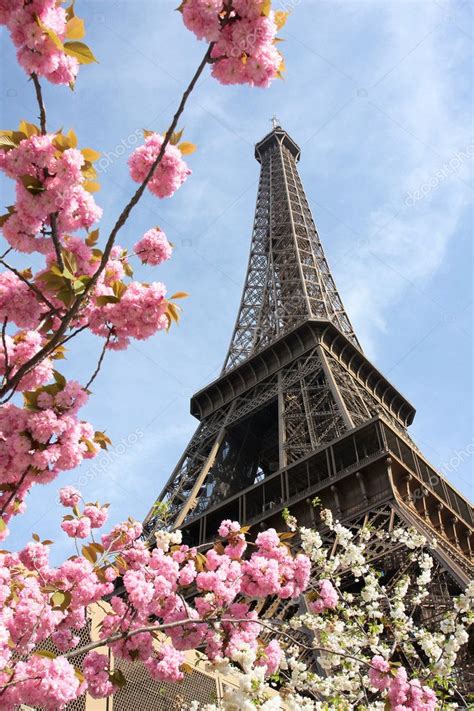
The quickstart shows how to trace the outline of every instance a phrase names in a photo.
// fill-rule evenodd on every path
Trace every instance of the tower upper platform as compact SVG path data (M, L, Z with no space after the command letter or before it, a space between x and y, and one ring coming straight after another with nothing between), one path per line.
M297 163L299 160L301 151L299 147L282 127L278 125L274 127L272 131L268 134L259 142L255 145L255 157L259 163L262 163L262 157L264 153L276 145L281 145L288 149L295 159Z

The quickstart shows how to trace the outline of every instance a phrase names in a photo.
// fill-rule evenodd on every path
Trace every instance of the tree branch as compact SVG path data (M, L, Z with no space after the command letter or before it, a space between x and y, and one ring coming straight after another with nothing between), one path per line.
M41 291L35 284L29 281L22 274L22 273L10 265L0 258L0 263L8 269L13 273L31 289L39 299L47 305L51 311L58 315L58 310L52 303Z
M114 226L108 238L99 267L88 283L82 294L78 296L62 320L61 325L47 344L28 361L22 365L8 383L0 388L0 397L4 397L11 388L16 388L21 379L25 375L40 362L56 349L64 335L69 325L77 315L80 308L89 294L93 289L106 266L112 250L117 234L125 224L131 212L142 196L157 167L161 161L189 97L210 58L213 44L211 42L188 87L183 94L180 104L167 131L159 153L143 182L132 197L122 212Z
M40 113L39 118L40 122L40 126L42 135L45 135L47 131L46 124L46 111L43 98L42 93L41 85L37 76L34 72L30 75L35 88L36 97L39 108Z
M58 233L57 220L57 213L52 213L50 216L51 233L51 237L53 242L58 266L61 271L65 270L64 269L64 264L61 250L61 246Z
M101 353L97 366L93 374L86 385L84 390L88 390L90 385L91 385L97 376L99 372L106 353L107 347L109 343L112 333L112 329L113 328L109 327L109 331L107 336L103 347Z
M238 619L222 617L211 617L204 619L186 619L158 625L146 625L130 631L116 633L102 639L94 641L80 648L77 648L61 656L67 659L72 658L80 654L84 654L98 647L111 644L122 639L129 639L138 634L146 632L158 632L173 628L190 624L201 624L212 625L215 623L236 624L249 623L247 618ZM322 647L315 647L304 644L296 638L284 631L276 629L272 625L261 620L251 620L274 634L285 637L301 648L310 651L318 651L354 660L361 664L370 668L370 663L362 659L346 653L334 651L330 649Z
M10 369L9 364L9 359L7 346L6 339L6 329L9 317L5 316L2 327L1 337L2 339L2 344L4 352L4 379L8 379Z

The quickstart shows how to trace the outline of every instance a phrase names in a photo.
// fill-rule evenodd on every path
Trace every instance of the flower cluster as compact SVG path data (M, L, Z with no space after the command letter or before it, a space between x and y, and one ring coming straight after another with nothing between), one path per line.
M319 592L318 590L319 597L315 600L308 605L313 613L320 613L327 609L331 610L335 608L338 602L338 594L331 582L326 579L319 581Z
M73 514L69 514L64 517L61 527L69 537L83 539L87 538L91 533L91 529L100 528L104 525L108 517L108 506L101 506L97 503L87 503L80 515L77 508L82 496L74 487L63 487L59 493L59 499L62 504L67 507L73 508Z
M258 535L255 542L256 549L247 561L236 555L235 544L246 537L237 522L225 521L220 528L224 541L204 554L182 544L180 532L162 532L158 539L162 546L151 550L140 540L142 526L130 519L103 535L100 544L94 541L83 546L84 557L74 556L57 568L50 567L47 542L40 543L38 537L17 555L8 553L0 555L0 599L4 605L0 618L5 634L0 635L0 677L9 684L2 696L2 708L11 709L20 701L57 709L86 691L99 699L114 693L118 685L107 656L94 650L88 652L83 665L83 682L75 673L71 662L59 656L54 665L35 656L35 647L50 636L62 653L75 648L79 639L75 632L84 624L86 607L113 591L115 579L121 576L126 596L113 595L101 626L102 639L123 634L123 638L108 643L116 658L143 661L153 679L177 682L184 678L184 650L204 648L209 659L217 664L233 662L249 672L254 666L267 676L278 672L283 653L277 640L261 643L257 612L236 598L244 593L258 600L272 594L284 598L298 598L309 582L309 561L303 554L293 555L272 529ZM68 486L60 490L59 501L73 512L64 516L62 527L72 537L83 539L105 522L107 505L87 503L80 509L82 497L78 489ZM152 630L161 623L176 623L168 631L169 639L157 645ZM44 669L44 683L27 685L25 671ZM198 593L192 602L185 602L182 590L194 583ZM32 655L27 662L13 663L10 637L19 656ZM262 564L265 559L276 573L271 583L266 580ZM13 598L8 591L13 588L18 592ZM157 620L147 632L151 619Z
M164 232L158 228L154 228L147 231L144 235L141 240L134 245L134 251L142 263L156 266L169 259L172 253L172 247L168 241Z
M39 322L41 314L44 310L44 306L38 300L33 290L15 274L11 272L0 273L0 320L13 323L22 328L35 328Z
M398 668L394 676L390 674L390 665L384 658L379 655L375 655L371 661L371 666L369 672L369 679L372 686L378 690L385 691L391 709L399 709L403 708L415 711L434 711L437 705L436 695L432 689L426 685L422 685L418 679L408 680L407 671L402 667Z
M91 331L96 334L105 337L112 331L113 336L109 343L109 347L118 350L126 348L129 344L131 337L140 340L147 339L158 331L167 328L169 322L166 315L168 304L165 298L166 290L165 285L157 281L150 284L143 284L139 282L132 282L123 292L119 300L114 297L114 287L101 286L96 289L95 296L95 307L90 309L89 318L89 326ZM112 299L111 303L106 301L109 295Z
M277 711L282 708L281 696L271 696L268 679L284 668L289 679L285 693L285 708L319 711L329 697L338 708L353 708L362 694L372 696L374 710L385 706L393 711L435 711L436 694L425 681L430 669L439 673L435 663L409 678L405 668L390 661L393 650L388 634L395 628L398 648L408 650L413 665L413 628L404 629L397 598L407 596L406 581L397 583L391 598L379 587L386 600L387 625L371 622L366 610L373 600L377 579L369 565L359 596L339 590L337 571L344 549L367 544L367 529L359 532L362 543L340 524L325 516L342 545L339 554L335 545L324 546L308 529L300 530L306 548L317 551L318 568L332 569L335 580L324 577L313 581L319 604L312 612L293 616L285 626L275 625L275 632L293 641L284 651L277 638L266 637L271 618L261 622L257 610L266 599L296 601L309 586L310 559L285 541L294 534L277 534L273 528L259 533L248 548L247 530L231 519L223 521L218 530L220 540L203 551L183 545L180 531L158 531L154 548L142 541L142 525L130 519L82 546L83 556L74 556L55 569L49 564L48 541L41 542L37 536L18 554L0 553L0 682L5 684L0 705L9 711L22 702L59 710L86 691L97 699L112 695L125 681L120 671L112 669L109 656L96 650L107 646L116 659L142 662L153 680L180 682L186 673L185 651L200 649L213 667L236 674L238 686L228 690L221 705L205 707L210 710L259 707ZM80 492L71 486L61 489L58 500L73 511L64 517L63 528L73 537L83 540L106 521L107 505L84 503ZM464 645L474 590L474 585L454 601L454 609L443 617L440 626L450 637L446 643L440 637L436 660L451 654L453 638ZM60 655L80 652L78 631L85 624L86 608L106 595L108 599L95 649L87 651L80 676L74 670L74 659ZM327 674L316 676L298 656L297 630L303 627L311 630L319 664ZM37 646L50 637L59 651L58 658L41 657ZM428 651L429 632L420 630L416 640ZM322 702L313 702L299 692L319 696ZM118 578L123 592L114 594ZM418 558L425 570L423 549ZM411 583L417 587L416 572ZM192 596L185 594L192 585Z
M28 369L31 360L40 354L76 299L82 295L93 277L97 281L71 322L71 328L85 328L106 339L107 349L127 348L131 338L146 339L178 318L178 308L165 299L166 289L162 283L124 282L134 274L126 250L114 244L106 263L102 265L103 252L97 246L98 230L90 231L85 239L69 233L84 229L89 230L102 213L90 192L97 188L93 163L100 154L88 148L78 150L75 132L43 134L37 126L22 121L17 131L3 131L0 146L0 169L16 182L16 202L1 219L2 230L11 247L25 253L38 252L44 255L46 265L35 274L29 269L22 272L12 269L0 274L0 317L4 330L0 352L0 375L7 384L21 370L26 372L16 384L16 390L24 395L24 408L9 403L0 413L0 437L4 443L0 457L2 528L13 515L23 511L25 497L32 484L49 482L61 472L79 465L83 458L94 456L98 450L91 425L78 420L77 412L87 399L87 392L76 382L68 381L53 368L54 359L63 357L61 346ZM157 265L171 256L171 247L161 230L152 229L136 244L135 251L144 264ZM161 184L166 192L179 186L180 181L174 172L176 165L184 178L188 172L179 149L171 145L160 176L155 176L154 188ZM92 510L83 520L66 523L65 528L71 535L87 537L94 516ZM35 1L28 6L39 13L40 2ZM96 513L96 525L100 525L101 514ZM21 330L7 332L14 324Z
M64 42L68 39L78 39L84 35L83 21L74 16L73 8L64 9L57 0L3 0L0 4L0 23L8 28L13 43L17 49L17 60L27 73L42 76L54 84L73 85L77 75L80 63L95 61L87 46L79 42Z
M50 134L40 135L36 126L22 123L18 132L11 132L11 143L2 145L0 156L0 169L16 182L16 202L2 227L4 235L11 246L23 252L39 251L46 254L53 250L51 235L53 214L56 222L55 228L61 241L67 232L90 227L101 217L102 211L96 204L90 192L91 186L88 177L91 171L90 163L76 146L77 141L74 135Z
M259 0L233 0L229 3L222 0L184 0L181 9L185 26L199 38L213 43L211 54L213 76L223 84L246 84L259 87L268 87L274 78L280 76L284 66L282 57L275 45L277 31L284 23L287 14L281 11L275 13L270 8L270 3Z
M36 331L19 331L13 338L6 334L4 340L3 349L0 353L0 375L5 376L15 374L19 368L37 353L41 348L44 342L44 338ZM45 358L34 368L20 380L19 387L20 390L32 390L46 384L53 377L53 364L51 358Z
M2 443L0 458L0 482L2 486L0 497L0 504L7 507L2 516L5 523L15 514L20 513L24 510L24 499L30 487L36 483L45 484L55 479L59 472L74 468L79 465L84 458L91 458L98 452L98 446L94 444L95 433L89 423L78 420L74 410L87 399L87 395L78 383L71 381L54 396L44 391L38 395L34 409L21 408L12 404L4 405L0 410L0 435ZM42 405L41 395L45 396L46 402ZM50 403L50 397L54 402Z
M166 147L161 161L157 167L148 183L149 191L160 198L171 197L184 182L191 173L191 171L186 163L178 146L169 143ZM144 145L137 147L128 160L131 178L136 182L143 183L161 151L164 140L163 136L153 132L147 132Z

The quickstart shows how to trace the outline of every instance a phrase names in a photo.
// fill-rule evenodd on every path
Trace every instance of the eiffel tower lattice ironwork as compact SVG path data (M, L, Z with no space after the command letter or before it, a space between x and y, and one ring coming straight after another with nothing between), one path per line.
M438 543L433 553L439 567L432 611L469 580L473 517L471 505L427 461L406 433L416 410L363 354L330 272L297 170L300 148L280 126L276 125L255 148L255 157L262 166L247 275L233 336L220 377L192 397L191 410L200 424L157 501L167 504L170 526L181 527L186 542L197 545L213 538L222 519L230 518L249 525L281 527L281 510L288 507L302 525L313 525L316 517L310 501L316 496L345 523L356 528L369 520L375 527L388 529L395 525L414 526ZM397 569L402 552L377 548L372 555L384 557L384 565ZM145 532L151 536L158 521L155 504L145 521Z

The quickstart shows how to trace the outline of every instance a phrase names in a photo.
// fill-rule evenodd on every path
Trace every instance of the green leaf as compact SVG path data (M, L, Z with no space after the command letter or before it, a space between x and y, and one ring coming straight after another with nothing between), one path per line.
M280 541L287 540L288 540L294 537L296 533L297 532L284 532L278 534Z
M57 608L63 611L68 607L71 601L72 597L70 592L66 591L57 591L50 597L50 602L53 608Z
M66 250L63 253L63 259L65 266L70 273L74 275L78 268L77 261L76 257L73 252Z
M124 675L120 669L116 669L111 673L109 675L109 681L114 684L120 688L122 688L126 685L127 681Z
M181 131L174 132L171 134L170 141L171 144L174 145L178 144L182 137L184 130L184 129L179 130Z
M90 247L92 247L97 243L99 235L99 229L95 229L89 233L85 241L86 245Z
M280 30L285 24L289 15L289 12L285 12L285 11L280 10L275 12L274 20L277 27L277 30Z
M96 297L95 301L98 306L104 306L111 303L118 303L121 299L117 297L112 295L102 295L97 297Z
M120 300L125 293L127 289L127 285L120 281L114 281L112 284L112 288L115 296Z
M84 20L81 19L75 16L67 21L66 30L66 37L71 40L78 40L83 38L85 34Z
M93 564L96 562L97 558L97 552L89 546L83 545L81 550L83 555L89 562Z
M124 262L123 265L124 271L127 276L132 277L133 277L133 269L131 265L127 262Z
M86 161L93 162L99 159L101 155L101 153L90 148L82 148L81 152Z
M94 181L85 181L83 184L84 189L92 193L96 192L100 190L100 185L98 182Z
M22 120L19 125L19 130L25 134L29 138L34 135L40 135L40 129L35 125Z
M35 17L36 22L43 32L45 34L46 34L56 47L57 49L62 50L64 49L63 44L57 34L50 28L44 24L38 16Z
M51 659L55 659L57 656L56 654L47 650L38 650L33 652L34 655Z
M74 9L74 1L76 0L72 0L71 4L65 9L66 17L67 22L75 16Z
M190 142L183 142L178 144L178 148L183 155L186 155L191 154L196 151L197 147L196 145Z
M72 148L76 148L78 142L77 137L73 129L70 129L67 134L67 137Z
M25 409L36 411L38 409L37 404L37 399L40 392L34 391L24 391L23 394L24 405Z
M107 449L107 445L111 445L112 443L111 439L103 432L97 430L94 434L94 441L103 449Z
M59 371L55 370L53 370L53 375L56 383L63 389L66 385L66 379Z
M85 179L89 181L94 181L94 180L97 176L97 172L90 161L85 161L84 165L82 166L81 171Z
M23 185L31 194L36 195L45 190L43 185L40 180L33 176L24 175L19 178Z
M55 136L53 140L53 144L58 150L62 152L72 147L69 138L60 132L58 132Z
M78 60L80 64L88 64L94 62L98 62L89 47L85 44L81 42L74 41L64 43L64 50L66 54L74 57Z
M0 135L0 149L5 150L9 150L15 148L16 148L17 145L9 135L3 134L4 135Z

